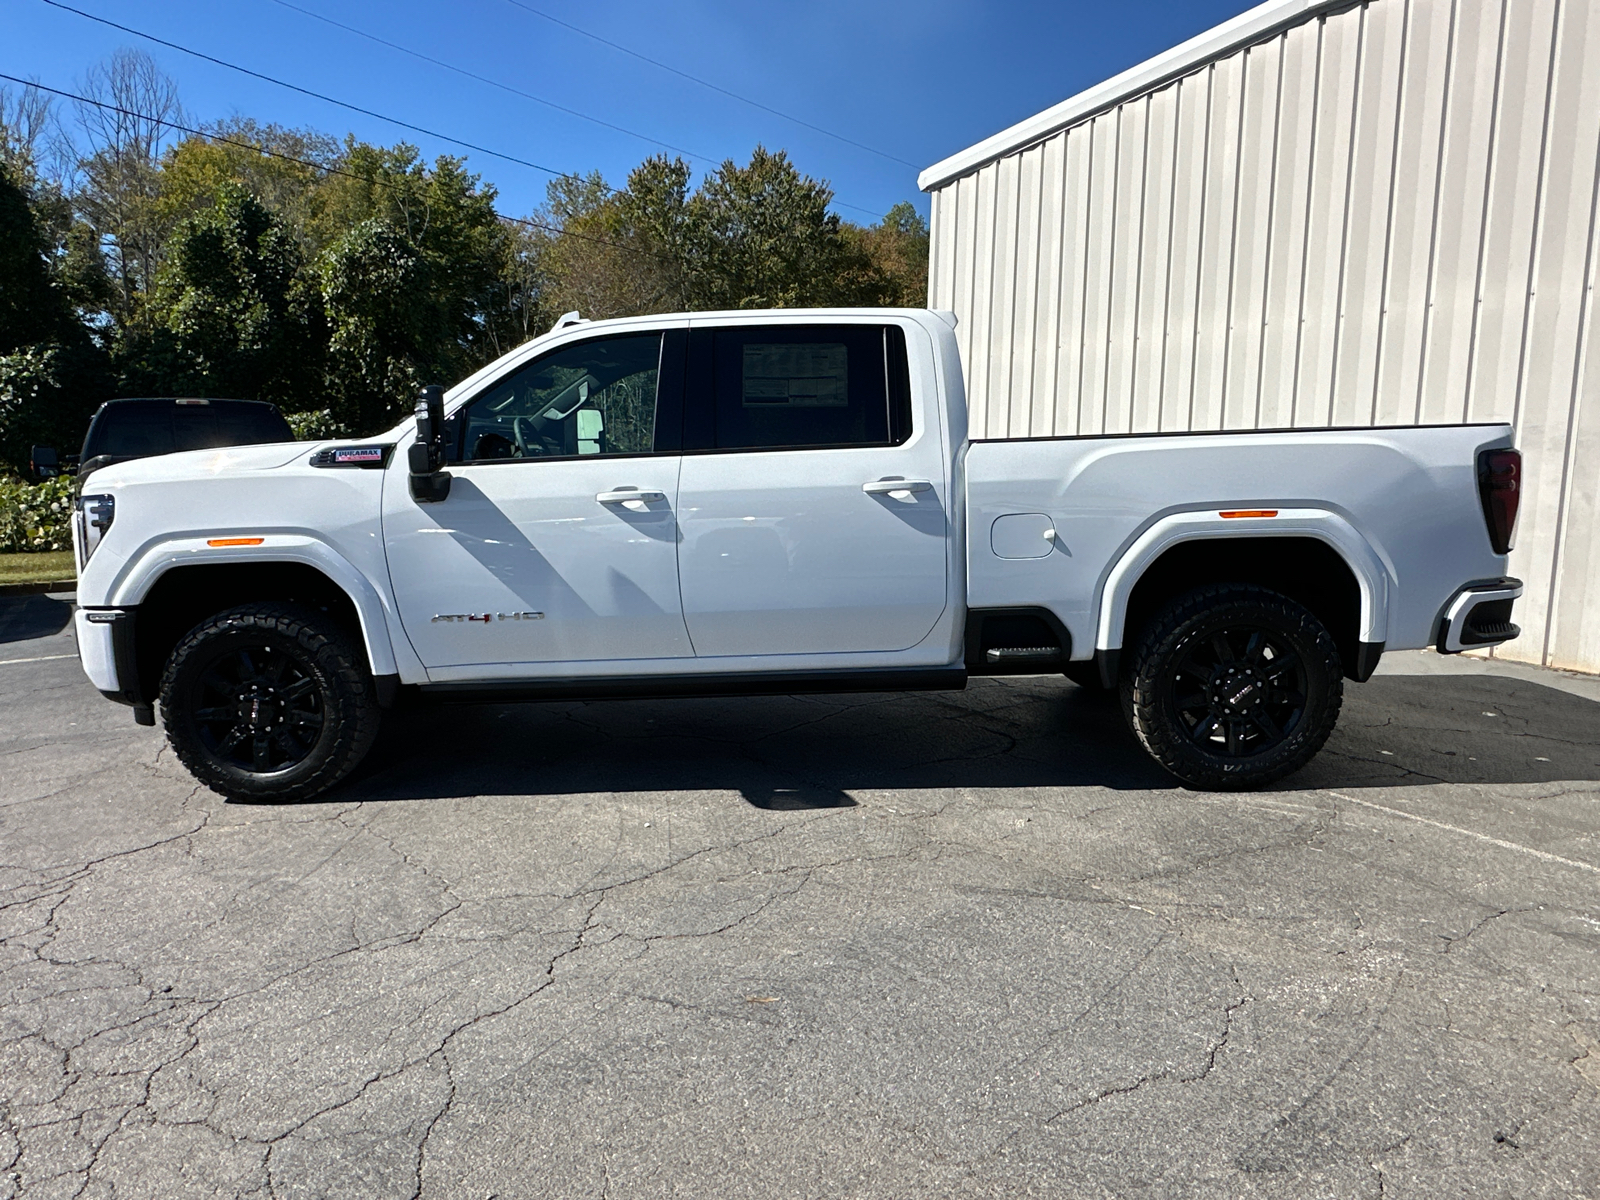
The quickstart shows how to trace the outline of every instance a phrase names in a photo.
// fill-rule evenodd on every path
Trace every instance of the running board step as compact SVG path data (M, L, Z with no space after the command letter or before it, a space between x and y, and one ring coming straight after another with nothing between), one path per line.
M1044 647L1014 647L990 648L985 651L986 662L994 663L1025 661L1050 662L1060 661L1063 656L1061 648L1056 646Z

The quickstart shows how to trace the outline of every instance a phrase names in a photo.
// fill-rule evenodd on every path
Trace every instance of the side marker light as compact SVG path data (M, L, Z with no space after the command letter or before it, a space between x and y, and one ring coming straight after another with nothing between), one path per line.
M1222 511L1218 514L1225 519L1248 518L1272 518L1278 516L1278 510L1271 510L1262 509L1258 510L1234 510Z
M208 539L207 546L214 547L254 546L263 544L265 539L261 537L235 537L233 538L218 538Z

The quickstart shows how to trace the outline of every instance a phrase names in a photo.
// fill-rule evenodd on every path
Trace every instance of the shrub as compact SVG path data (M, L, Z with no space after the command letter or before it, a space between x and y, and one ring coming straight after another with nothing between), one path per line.
M297 441L317 441L349 437L350 433L346 426L336 420L330 409L284 414Z
M60 551L72 548L70 524L73 510L73 480L68 477L59 477L36 484L29 484L15 480L0 479L0 553Z

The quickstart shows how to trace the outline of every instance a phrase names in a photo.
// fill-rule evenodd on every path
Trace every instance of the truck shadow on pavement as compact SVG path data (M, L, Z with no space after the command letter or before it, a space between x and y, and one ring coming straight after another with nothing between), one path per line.
M1123 790L1169 789L1178 785L1144 754L1112 701L1052 676L974 681L964 693L427 706L389 713L378 745L361 770L334 798L379 801L486 795L557 795L721 790L739 792L752 807L780 811L854 806L859 792L883 789L998 789L1095 786ZM1347 690L1340 726L1316 760L1273 790L1402 786L1441 783L1511 784L1600 779L1600 704L1532 683L1496 676L1440 677L1383 676Z
M51 636L63 630L72 619L73 605L68 601L53 599L43 593L18 597L6 597L0 605L0 645Z

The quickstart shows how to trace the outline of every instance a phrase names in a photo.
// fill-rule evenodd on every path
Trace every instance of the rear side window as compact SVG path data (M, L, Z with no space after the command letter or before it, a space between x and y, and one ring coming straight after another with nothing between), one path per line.
M215 422L215 435L219 446L251 445L295 441L294 433L281 413L275 406L264 403L240 403L212 402L211 408Z
M691 426L699 426L696 448L739 450L893 445L909 436L909 407L903 335L898 327L850 325L768 326L708 330L700 335L698 385L691 384Z
M174 449L171 416L172 402L154 401L136 401L109 404L96 415L83 447L81 456L83 461L103 455L143 457L171 453Z

